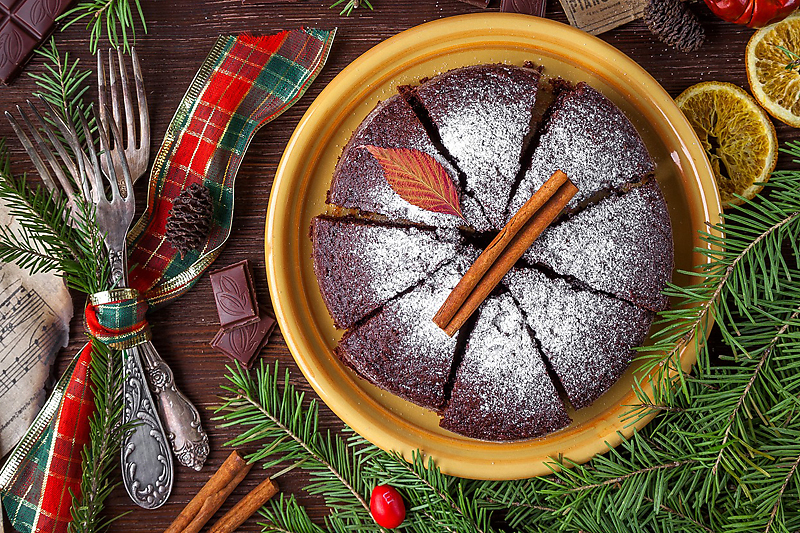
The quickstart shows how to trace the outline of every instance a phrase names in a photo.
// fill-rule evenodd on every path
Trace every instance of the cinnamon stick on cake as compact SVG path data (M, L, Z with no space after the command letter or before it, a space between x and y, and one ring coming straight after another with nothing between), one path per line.
M473 264L433 318L434 322L450 336L454 335L465 323L536 239L559 214L578 190L563 172L557 170L550 178L518 211Z

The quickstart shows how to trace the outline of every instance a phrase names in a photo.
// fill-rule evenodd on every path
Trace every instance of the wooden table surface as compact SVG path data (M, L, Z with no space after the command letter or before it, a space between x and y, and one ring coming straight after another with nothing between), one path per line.
M374 12L362 9L347 19L328 7L331 0L140 0L150 33L139 36L136 47L142 61L151 115L154 154L179 101L217 35L245 32L260 34L301 26L340 27L328 63L304 98L256 135L241 167L237 181L234 227L227 246L216 263L221 266L246 258L254 265L259 301L270 308L263 250L265 215L274 173L287 141L305 110L330 80L359 55L389 37L418 24L449 16L481 11L458 0L373 0ZM129 511L111 530L130 533L160 531L168 525L231 451L222 446L235 433L214 427L208 408L214 405L228 360L208 346L219 325L207 275L177 304L154 313L150 321L155 325L153 343L173 369L178 383L198 408L210 437L211 454L202 473L176 466L176 480L170 501L159 510L145 511L132 505L121 487L112 494L108 511L113 514ZM694 6L707 30L707 43L699 52L684 54L667 47L655 39L641 21L633 22L600 36L630 56L654 76L673 97L694 83L711 80L726 81L747 88L744 61L745 45L753 30L718 21L703 5ZM22 76L10 86L0 88L0 110L7 110L29 97L36 88L27 73L43 72L43 60L35 57ZM56 34L57 45L88 68L93 65L85 28L76 25ZM269 361L277 360L293 370L294 383L311 396L315 394L297 369L279 331L275 332L262 355ZM280 478L282 490L295 494L314 516L320 518L328 512L321 500L305 493L303 473L293 472ZM15 172L34 172L6 121L0 119L0 137L8 138ZM59 357L58 374L84 341L79 312L72 323L72 341ZM223 508L223 512L268 475L255 468ZM341 421L322 405L321 429L340 429ZM549 0L548 17L565 22L564 12L556 0ZM794 129L777 123L780 142L799 137ZM240 531L261 531L253 518ZM144 194L143 182L135 189L141 205Z

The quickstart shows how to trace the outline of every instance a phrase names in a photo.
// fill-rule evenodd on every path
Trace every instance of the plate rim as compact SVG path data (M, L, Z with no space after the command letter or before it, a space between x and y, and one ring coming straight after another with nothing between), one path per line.
M427 33L437 33L439 37L453 33L464 33L464 25L485 28L487 24L502 31L509 30L508 37L513 40L513 33L530 34L551 30L594 47L636 71L643 79L643 85L650 89L649 99L674 131L677 138L682 140L692 171L683 174L693 175L702 194L699 201L706 219L713 224L719 222L721 203L710 165L693 130L672 99L655 79L633 60L610 44L565 24L546 19L506 13L475 13L435 20L403 31L370 48L340 71L311 104L300 120L287 144L276 171L267 211L265 233L265 256L270 297L287 346L303 375L325 404L347 425L363 437L384 449L398 451L409 459L413 450L422 449L424 453L438 460L435 448L412 443L396 434L371 425L370 421L355 410L338 404L335 400L341 397L328 390L317 370L303 355L307 343L296 337L290 324L292 318L282 300L282 291L279 285L279 265L274 253L281 235L280 228L278 201L287 199L281 193L291 179L293 152L301 141L305 130L310 127L329 96L361 69L409 41L425 42ZM490 472L486 472L489 463L482 461L471 461L466 456L463 461L436 461L444 473L474 479L517 479L549 473L550 469L540 460L533 463L502 465L493 463ZM583 463L600 453L604 453L621 442L620 436L615 433L598 440L588 453L585 448L577 455L569 455L571 461ZM688 371L696 359L693 343L687 343L680 355L681 366ZM623 436L627 437L651 421L652 415L620 430ZM715 186L709 191L702 183L702 173ZM486 445L501 447L508 443L491 443L476 441ZM707 335L713 321L705 329ZM633 390L625 398L633 396Z

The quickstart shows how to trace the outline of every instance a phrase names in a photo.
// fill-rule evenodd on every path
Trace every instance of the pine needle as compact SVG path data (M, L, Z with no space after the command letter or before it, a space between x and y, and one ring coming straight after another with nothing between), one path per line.
M369 0L336 0L329 8L334 8L338 6L343 5L339 15L350 16L354 10L362 6L362 5L366 5L370 10L374 10L374 9Z
M146 21L139 0L87 0L79 3L74 7L61 15L58 20L67 20L61 31L80 21L86 21L86 27L89 31L90 50L94 55L104 34L112 47L122 47L125 52L129 52L131 47L135 44L136 32L136 18L141 24L143 32L147 33Z

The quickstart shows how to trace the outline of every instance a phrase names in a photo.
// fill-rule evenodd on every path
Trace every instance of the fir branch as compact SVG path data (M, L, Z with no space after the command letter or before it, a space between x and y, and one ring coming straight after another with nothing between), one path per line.
M703 238L709 245L709 249L699 249L711 262L699 267L701 274L705 275L704 282L685 288L672 285L666 291L667 295L681 297L686 304L674 310L661 313L663 320L669 324L651 337L657 341L652 345L641 349L645 363L641 371L645 378L637 378L636 389L641 392L643 381L650 382L660 399L670 397L676 381L683 382L684 378L678 358L689 343L697 342L698 357L704 353L705 343L704 325L711 320L719 322L730 315L726 303L726 295L747 284L740 282L732 288L729 282L743 279L745 270L749 271L753 261L758 261L762 254L761 245L765 243L775 244L771 237L788 225L797 223L800 218L800 211L786 212L781 218L764 229L739 250L731 250L730 239L724 241L710 233L705 233ZM738 234L744 228L733 223L735 216L728 222L711 228L722 235ZM634 409L636 421L653 413L648 406L660 402L650 401L645 398ZM744 296L744 304L751 300L752 294L749 290ZM706 363L700 358L701 367ZM779 245L776 252L781 253Z
M600 482L571 487L567 489L569 493L589 490L602 487L608 485L616 485L632 477L651 473L658 470L671 469L698 462L692 459L686 459L681 461L675 461L662 464L654 465L631 471L623 475L617 477L604 480Z
M777 514L779 510L783 495L790 481L795 474L800 463L800 455L799 455L792 464L781 485L774 505L773 506L765 529L765 533L769 533L771 530Z
M529 509L544 511L550 513L556 513L559 511L557 509L550 507L530 504L530 503L514 501L501 501L496 499L492 497L486 497L485 501L491 504L495 504L503 506L507 506L520 508L521 507Z
M82 210L82 223L72 226L66 199L56 197L39 186L31 189L24 177L17 178L11 174L9 156L4 143L0 140L0 199L4 200L11 216L19 223L18 231L4 227L0 228L0 261L12 262L35 273L52 271L65 278L68 286L88 294L104 289L108 279L108 269L101 266L107 263L99 231L94 223L94 211L84 202L79 202L78 209Z
M414 451L410 463L401 454L375 451L371 453L366 468L367 474L378 482L392 485L398 490L417 512L422 512L430 523L460 532L485 533L492 530L490 516L478 501L464 496L464 487L458 479L442 474L431 458L426 462L419 451ZM409 517L410 528L425 528L426 524L419 523L414 517Z
M6 228L0 228L0 261L12 262L32 273L53 272L63 277L69 287L88 294L103 290L108 279L108 269L103 267L105 256L100 237L94 223L93 214L86 208L87 217L84 228L72 228L68 222L69 216L65 200L54 200L39 187L33 190L21 190L25 183L23 179L18 180L0 173L0 198L6 201L11 214L20 224L19 232Z
M250 462L263 461L266 468L285 463L308 470L314 480L306 489L312 494L322 494L332 511L329 522L335 530L339 521L351 531L386 531L374 522L363 494L368 491L363 475L363 457L353 453L352 445L338 435L323 435L318 430L318 412L316 402L312 401L307 407L302 404L304 396L289 383L289 373L285 371L282 387L278 387L280 372L277 362L273 367L266 367L262 364L254 378L237 364L236 369L228 368L230 374L226 377L230 384L222 386L229 395L222 398L224 403L215 411L220 415L214 419L223 422L222 427L240 425L249 429L226 444L237 447L263 441L261 449L247 457Z
M369 0L336 0L329 8L334 8L340 5L344 4L342 10L340 11L340 15L349 16L356 9L362 6L362 5L366 5L370 10L375 10Z
M760 375L763 368L778 342L800 315L800 307L794 311L787 322L783 324L769 343L764 349L761 357L758 363L752 372L750 378L744 387L733 409L728 416L728 423L725 428L718 456L711 471L712 475L716 475L719 466L722 459L734 425L734 421L739 414L756 380Z
M104 32L112 47L122 47L125 52L129 52L132 45L135 44L137 15L145 35L147 31L147 26L139 0L87 0L80 3L60 16L58 20L67 20L61 31L76 23L86 19L86 27L89 31L90 51L95 54Z
M258 525L262 527L265 533L324 533L323 529L314 524L304 508L296 502L294 495L292 495L287 498L281 493L278 498L274 499L270 507L265 506L260 509L259 514L268 521L266 522L259 522Z
M84 99L85 94L88 89L87 78L92 74L92 70L82 70L78 68L80 59L70 62L69 53L65 52L62 57L55 43L56 38L52 37L47 46L37 49L36 53L42 56L47 61L44 66L47 72L39 73L29 73L41 91L37 93L61 113L62 117L70 117L73 124L79 124L81 113L86 120L91 130L95 132L94 117ZM77 128L76 132L82 144L85 142L85 136L82 128ZM52 119L44 117L53 127L53 131L64 140ZM64 146L69 149L69 144L64 141Z
M683 520L690 522L700 529L706 532L710 533L714 533L714 531L708 527L693 518L671 508L664 504L660 504L660 509L677 517ZM644 500L651 503L655 503L653 499L648 497L644 497Z
M92 343L91 377L96 409L90 421L90 443L81 451L82 465L81 492L79 498L74 495L70 512L73 519L68 528L69 533L97 533L108 529L111 524L123 515L105 519L101 515L105 505L105 501L118 483L112 482L118 461L120 447L124 435L133 428L134 424L120 424L122 412L124 408L122 351L112 350L94 339Z

